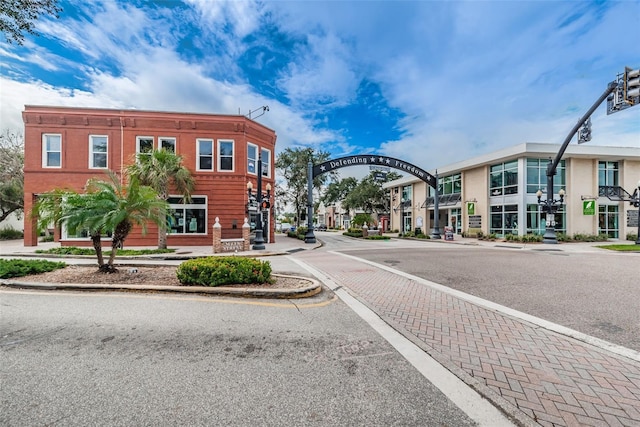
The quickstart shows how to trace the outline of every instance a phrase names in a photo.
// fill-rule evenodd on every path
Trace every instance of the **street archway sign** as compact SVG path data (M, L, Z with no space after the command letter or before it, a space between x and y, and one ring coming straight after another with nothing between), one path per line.
M365 165L374 166L374 165L394 168L413 175L429 184L433 188L437 190L437 181L436 177L424 170L410 163L391 157L375 155L356 155L338 158L326 161L320 164L313 166L313 170L312 179L324 173L330 172L336 169L352 166L360 166Z
M440 239L438 219L438 203L439 199L438 188L438 178L437 171L435 176L431 174L419 167L405 161L391 157L376 155L353 155L329 160L314 166L312 162L308 162L308 192L307 215L307 231L305 235L305 243L316 243L313 227L313 179L322 174L327 173L340 168L354 166L380 166L397 169L412 175L420 179L429 185L435 190L434 205L434 227L432 233L432 237Z

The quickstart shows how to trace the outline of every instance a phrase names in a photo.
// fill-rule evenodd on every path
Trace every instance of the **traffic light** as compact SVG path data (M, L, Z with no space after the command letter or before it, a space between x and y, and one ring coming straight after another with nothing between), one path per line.
M629 67L625 67L625 70L623 80L623 101L629 105L635 105L640 103L640 69L633 69Z

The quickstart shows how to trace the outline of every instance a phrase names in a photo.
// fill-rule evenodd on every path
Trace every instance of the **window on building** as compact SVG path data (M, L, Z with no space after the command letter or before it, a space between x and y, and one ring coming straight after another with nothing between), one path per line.
M455 174L450 176L444 177L440 177L438 180L438 191L440 196L445 195L460 194L462 185L461 174ZM435 197L435 190L432 186L428 186L428 197Z
M619 171L618 162L610 162L600 161L598 164L598 186L619 186Z
M402 189L402 199L404 199L405 203L409 203L410 205L412 198L412 186L410 185L408 186L403 186Z
M205 196L192 196L190 202L185 205L184 198L180 196L173 196L168 199L170 209L167 218L167 222L169 225L169 233L178 235L183 234L206 234L207 226L206 222L207 214L207 200Z
M539 189L544 193L546 198L547 179L546 172L550 159L535 159L529 158L527 161L526 172L527 194L535 194ZM556 169L556 174L554 177L554 194L558 194L561 189L566 189L565 168L565 160L561 160Z
M504 236L508 234L518 234L518 226L517 222L518 216L518 205L514 204L512 205L501 205L491 206L490 227L490 232L500 236Z
M213 171L213 140L209 139L197 139L197 170L202 171Z
M218 140L218 171L233 171L234 169L233 156L234 158L234 141L230 140Z
M262 171L262 175L265 177L270 177L271 175L270 165L271 161L271 151L265 148L261 149Z
M499 196L513 194L518 194L518 167L517 160L509 162L493 165L490 168L490 184L489 192L490 196Z
M154 149L154 138L152 137L138 136L136 139L136 153L139 157L139 155L147 155L151 154Z
M599 213L599 234L607 234L611 238L619 238L619 209L618 205L598 205Z
M53 168L61 168L61 135L57 134L43 134L42 157L42 167Z
M247 150L247 169L248 173L253 174L257 174L258 148L255 144L248 143Z
M97 135L89 135L89 168L107 168L108 166L107 158L108 148L108 140L107 136Z
M526 229L524 233L542 235L546 232L546 215L542 210L542 205L534 204L527 204L526 219ZM555 231L562 233L566 233L566 213L560 206L558 210L553 217L556 222Z
M159 149L163 149L171 152L176 153L176 138L172 137L160 137L159 140Z

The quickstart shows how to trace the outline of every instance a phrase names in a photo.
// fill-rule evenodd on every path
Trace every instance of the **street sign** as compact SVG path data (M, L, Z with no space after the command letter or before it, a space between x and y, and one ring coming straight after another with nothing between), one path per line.
M467 205L467 214L470 215L475 215L475 203L473 202L468 202Z
M482 216L480 215L472 215L471 217L470 215L468 219L469 223L469 228L481 228L482 226Z
M585 200L587 201L583 201L583 215L595 215L596 209L596 204L595 200Z

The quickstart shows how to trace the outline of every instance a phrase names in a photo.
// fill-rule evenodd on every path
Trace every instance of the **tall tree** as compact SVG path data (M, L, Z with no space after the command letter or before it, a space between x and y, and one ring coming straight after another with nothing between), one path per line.
M124 186L116 174L110 171L107 180L91 179L87 182L85 194L67 190L56 190L40 195L33 212L40 227L47 226L52 222L58 226L65 225L68 229L87 230L95 248L100 272L109 273L117 271L114 264L118 248L122 247L134 225L140 225L145 234L148 221L160 224L166 222L167 202L157 197L155 190L150 187L141 185L137 178L131 177ZM105 264L102 252L101 238L111 233L111 252L108 260Z
M291 204L294 208L296 212L296 225L300 225L301 217L307 204L307 188L308 162L310 161L314 164L321 163L330 159L330 153L321 151L317 151L310 147L305 148L287 148L279 155L275 165L276 168L286 181L286 185L287 189L284 193L284 201ZM318 190L324 186L329 180L334 179L338 174L334 171L317 176L313 181L312 185L314 189Z
M58 0L2 0L0 3L0 30L4 35L7 42L22 45L24 41L24 32L32 34L36 34L34 21L38 19L41 15L52 15L57 18L62 8L58 6Z
M16 211L18 214L23 212L24 204L24 139L21 133L13 132L9 130L5 130L0 136L0 222Z
M382 184L401 177L397 172L389 172L383 180L376 179L376 172L372 171L369 175L363 178L353 190L347 194L341 205L346 209L361 209L367 213L383 213L388 211L390 205L389 192L382 188Z
M191 193L195 187L195 181L189 170L182 163L182 157L169 150L163 149L155 150L150 153L138 154L137 161L128 167L128 172L130 176L139 179L141 184L152 187L157 193L160 199L167 201L170 195L169 190L173 189L183 196L185 202L190 200ZM167 223L165 219L163 223L159 224L158 237L158 249L167 249Z
M321 200L325 205L331 205L340 202L346 198L348 194L354 190L358 186L358 182L356 178L352 177L348 177L335 182L331 182L327 187Z

